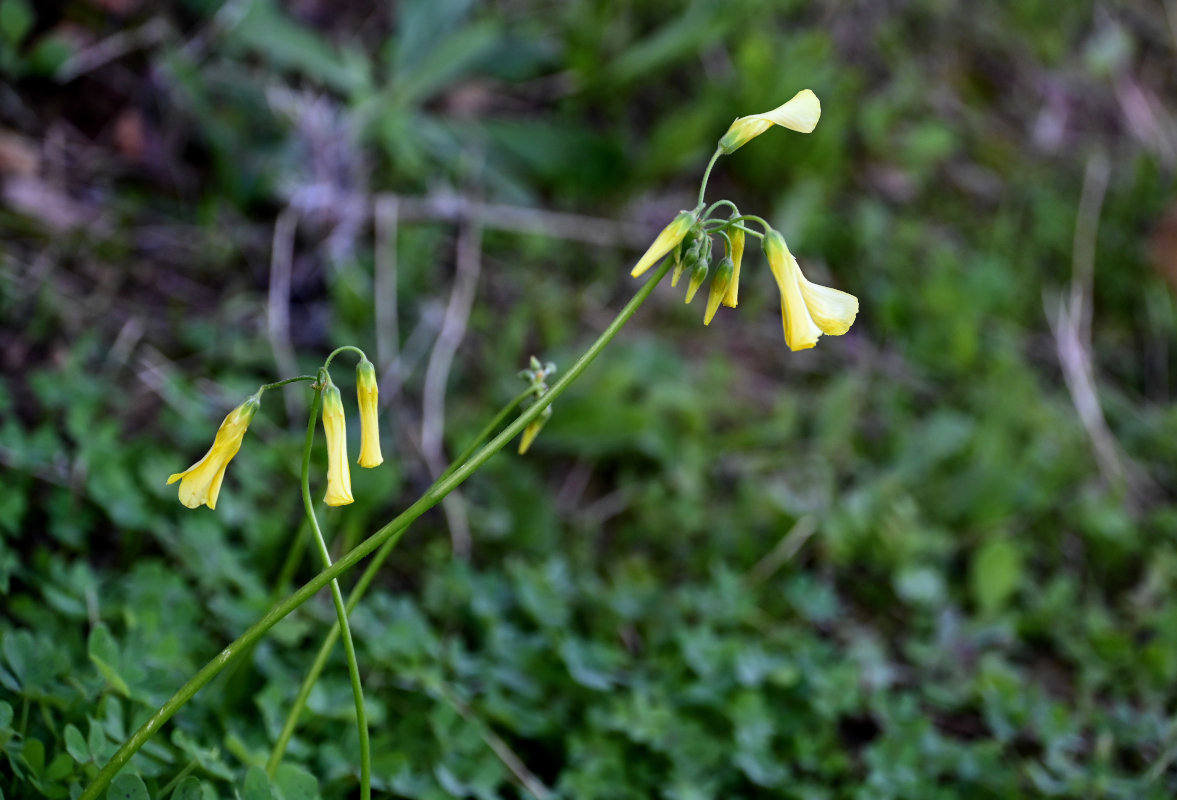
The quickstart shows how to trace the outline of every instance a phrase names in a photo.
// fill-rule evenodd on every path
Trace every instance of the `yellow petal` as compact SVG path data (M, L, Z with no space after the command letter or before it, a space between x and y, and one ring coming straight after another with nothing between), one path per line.
M357 397L361 421L361 450L357 462L363 468L372 468L380 465L383 461L379 436L378 411L378 385L376 380L374 365L365 359L357 365Z
M811 348L815 345L822 332L809 313L801 288L802 275L799 266L778 232L772 231L764 238L764 248L781 296L781 309L784 334L787 346L794 351Z
M710 324L721 302L727 294L734 272L734 265L730 257L725 257L720 263L711 282L704 320L705 327Z
M830 335L840 335L846 333L854 322L859 306L858 300L854 295L832 288L811 283L801 275L800 282L801 292L813 320L824 333Z
M184 471L170 475L167 481L167 485L180 481L178 496L181 503L190 509L207 504L211 510L215 508L226 468L240 449L244 435L253 416L260 405L259 395L254 395L228 414L221 423L212 445L202 458Z
M763 120L802 133L809 133L814 130L820 118L821 111L820 102L815 94L809 88L799 92L786 103L771 111L758 115L752 115L751 119Z
M646 271L674 248L685 236L695 222L695 212L681 211L672 222L665 227L631 271L631 277L638 277Z
M322 419L327 446L328 462L328 480L324 500L327 505L336 506L346 505L355 502L351 492L350 473L347 456L346 421L339 390L335 385L329 385L323 389L323 406Z
M774 125L779 125L801 133L809 133L813 131L820 117L821 110L818 98L811 90L806 89L799 92L787 102L768 112L741 117L734 121L719 143L720 150L725 153L731 153L753 138L760 135Z
M526 453L542 428L544 423L542 420L532 420L525 428L520 440L517 453L521 455Z
M730 232L731 244L731 256L733 263L733 272L722 304L731 308L736 308L738 304L738 288L742 258L745 244L745 231L736 229Z

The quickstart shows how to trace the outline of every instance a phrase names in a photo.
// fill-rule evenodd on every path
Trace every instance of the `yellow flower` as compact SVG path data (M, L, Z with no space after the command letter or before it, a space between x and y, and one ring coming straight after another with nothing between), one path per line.
M821 334L836 335L844 334L851 327L858 310L858 298L845 292L811 283L804 277L796 260L777 231L770 231L764 238L763 246L781 295L782 318L786 343L794 351L813 347Z
M252 418L260 406L260 394L252 396L225 417L216 434L212 446L200 460L182 472L171 475L167 481L167 486L180 479L179 501L188 508L196 508L203 504L214 510L227 466L239 450L245 433Z
M719 149L726 154L730 154L747 142L764 132L774 125L779 125L801 133L809 133L813 131L820 117L821 110L818 98L811 90L806 89L797 93L792 99L775 109L766 113L747 116L736 119L719 142Z
M738 303L738 286L741 264L745 243L745 232L740 229L732 229L729 234L731 241L731 251L730 255L733 265L733 270L723 301L723 305L732 308L736 308Z
M372 468L380 465L383 461L379 437L378 418L378 386L375 375L374 365L365 358L357 365L357 392L361 423L361 449L358 460L360 467Z
M659 260L673 249L683 239L694 224L696 219L695 213L691 211L681 211L672 222L665 227L631 271L631 277L639 277Z
M328 480L324 501L327 505L340 506L354 502L351 490L349 466L347 456L346 422L339 389L330 383L323 390L323 403L322 420L327 444L328 462Z

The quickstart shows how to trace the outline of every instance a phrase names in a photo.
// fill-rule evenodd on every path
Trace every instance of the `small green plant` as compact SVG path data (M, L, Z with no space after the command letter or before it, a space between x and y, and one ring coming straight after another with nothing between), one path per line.
M519 453L525 453L551 415L551 404L578 379L673 268L672 286L687 274L686 303L690 302L710 276L704 323L709 325L721 304L735 309L746 236L759 238L779 291L785 342L792 351L813 347L822 334L845 334L857 316L858 300L850 294L808 282L781 235L761 217L743 213L728 199L705 204L707 182L716 161L776 125L807 134L815 128L821 107L814 93L806 89L775 110L736 119L721 139L703 174L696 207L680 212L660 233L630 272L637 278L661 262L653 274L566 373L549 385L556 366L533 358L520 375L529 385L500 411L417 501L335 562L331 561L310 493L310 460L321 408L328 458L325 504L335 506L353 503L346 443L346 416L340 391L330 378L331 363L341 352L359 355L356 383L362 430L359 466L372 469L382 463L377 417L377 389L374 366L360 348L348 345L333 350L315 375L296 376L263 386L225 417L208 452L187 470L169 476L168 483L179 482L179 500L190 509L205 505L214 510L230 462L239 450L266 391L289 385L307 385L313 393L302 457L301 488L306 516L323 564L321 572L279 603L195 674L136 731L130 735L82 794L83 800L97 798L129 760L197 692L264 637L270 628L329 584L338 617L305 678L267 763L267 771L274 777L309 696L338 638L343 640L355 704L360 746L361 797L371 797L371 763L364 698L348 617L409 525L473 474L515 437L521 435ZM336 579L375 552L374 556L346 601ZM723 255L712 268L714 238L722 241ZM525 407L510 423L503 424L521 406Z

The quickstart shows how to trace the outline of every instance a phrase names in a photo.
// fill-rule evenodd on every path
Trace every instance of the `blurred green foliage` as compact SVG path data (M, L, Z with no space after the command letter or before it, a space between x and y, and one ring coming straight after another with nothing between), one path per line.
M773 107L808 85L823 99L823 121L809 138L773 131L719 163L709 193L764 215L785 233L811 277L858 294L863 308L853 331L801 354L784 350L774 291L757 253L749 253L738 313L725 310L708 330L667 288L560 402L527 459L501 454L462 489L475 541L472 561L454 560L443 515L428 515L407 536L353 621L373 727L374 783L388 797L530 797L502 754L508 750L553 796L582 799L1075 797L1166 798L1177 792L1177 449L1174 177L1177 70L1162 4L909 2L474 3L463 0L360 2L0 0L0 321L0 791L3 797L74 797L126 736L199 667L313 570L296 487L302 425L295 388L267 395L214 512L182 509L164 479L202 453L225 411L276 373L265 320L274 217L289 207L300 219L291 271L291 342L304 372L342 342L373 349L375 248L367 214L373 192L459 196L638 221L655 231L692 197L700 169L732 117ZM333 611L325 595L301 609L178 714L115 781L110 798L304 798L354 795L357 769L350 689L337 652L277 775L261 769ZM447 444L452 454L520 387L514 375L532 353L567 366L630 292L631 249L487 230L477 299L449 386ZM386 467L353 474L356 504L322 516L342 552L410 502L431 480L417 449L422 371L453 274L453 224L401 222L397 244L402 386L387 399ZM1098 224L1089 355L1124 477L1097 457L1066 385L1049 319L1071 286L1077 225ZM1109 166L1098 219L1077 223L1079 197L1100 163Z

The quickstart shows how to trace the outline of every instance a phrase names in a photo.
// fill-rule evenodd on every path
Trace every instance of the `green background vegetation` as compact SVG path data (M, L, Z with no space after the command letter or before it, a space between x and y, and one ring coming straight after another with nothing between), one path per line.
M266 322L275 221L297 219L290 270L290 346L303 373L339 343L378 351L373 278L382 260L368 211L375 196L450 197L632 222L646 240L692 199L703 164L733 116L769 109L808 86L823 99L823 121L810 137L774 130L718 164L708 198L728 197L781 228L811 278L858 294L862 312L850 333L794 355L783 346L775 289L758 251L747 256L739 307L702 328L702 309L665 285L568 395L526 458L504 451L461 489L473 540L469 559L454 558L446 516L436 510L412 528L353 620L371 717L377 795L404 798L529 798L502 756L511 752L548 796L581 800L746 798L1171 797L1177 792L1177 313L1172 289L1177 278L1177 8L1169 2L765 2L761 0L378 3L256 0L0 0L0 790L5 798L75 796L133 727L268 606L316 571L296 487L306 396L270 392L227 476L217 511L183 509L163 479L199 457L228 408L279 373ZM186 706L120 778L111 797L342 797L356 795L357 758L349 684L338 647L277 777L259 771L334 610L324 592ZM514 375L532 353L566 367L632 292L633 237L607 245L486 228L474 307L448 383L445 447L453 455L522 385ZM455 223L402 219L396 239L401 388L385 389L385 468L353 473L356 504L321 517L340 553L408 504L432 479L420 452L422 377L455 276ZM1077 411L1095 398L1107 425Z

